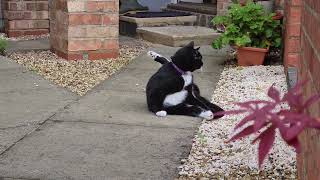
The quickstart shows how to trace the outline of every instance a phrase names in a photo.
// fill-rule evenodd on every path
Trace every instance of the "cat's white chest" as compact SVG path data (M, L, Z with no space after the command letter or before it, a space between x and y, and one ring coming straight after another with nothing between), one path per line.
M187 74L183 74L182 77L184 80L184 87L189 86L192 82L193 77L191 72L189 71L187 72L185 73Z
M183 102L187 98L188 92L187 90L183 89L180 91L166 96L166 97L163 103L164 106L166 107L175 106ZM186 72L186 74L182 75L182 77L184 80L184 88L192 83L192 76L191 72Z
M186 98L188 94L187 90L184 90L177 92L166 96L165 101L164 99L163 105L166 107L175 106L183 102Z

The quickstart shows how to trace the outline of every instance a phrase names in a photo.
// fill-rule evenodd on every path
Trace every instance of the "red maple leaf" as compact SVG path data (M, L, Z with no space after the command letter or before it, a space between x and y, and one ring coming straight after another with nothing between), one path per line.
M317 94L305 100L303 98L302 88L308 81L304 81L299 83L285 94L282 99L280 96L280 92L272 85L267 92L272 101L265 101L259 100L236 103L240 108L239 110L235 110L220 112L217 114L232 115L246 113L248 114L235 126L235 131L242 127L243 129L232 137L228 142L238 140L253 134L257 135L257 136L252 143L259 141L258 153L259 167L261 167L263 161L267 156L271 149L275 140L276 134L276 130L278 129L282 138L288 145L293 147L298 154L300 151L300 145L298 137L301 132L307 128L311 128L320 129L320 121L311 117L305 113L308 107L320 100L320 94ZM287 103L291 109L283 109L277 110L276 107L280 107L282 103ZM249 126L247 124L251 122Z

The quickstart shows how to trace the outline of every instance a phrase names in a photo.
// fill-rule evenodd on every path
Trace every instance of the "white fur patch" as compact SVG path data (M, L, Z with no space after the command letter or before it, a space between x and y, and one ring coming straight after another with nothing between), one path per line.
M166 111L158 111L157 113L156 111L156 116L163 117L164 117L168 114L167 113Z
M191 84L192 82L193 76L192 78L192 74L189 70L188 72L185 73L187 74L183 74L182 77L184 80L184 87L185 87Z
M182 90L182 91L174 93L174 94L167 95L163 103L164 106L166 107L175 106L183 102L186 98L188 94L189 93L185 90Z
M205 112L201 112L199 116L200 117L201 117L207 120L212 120L214 117L213 113L210 111L203 111Z

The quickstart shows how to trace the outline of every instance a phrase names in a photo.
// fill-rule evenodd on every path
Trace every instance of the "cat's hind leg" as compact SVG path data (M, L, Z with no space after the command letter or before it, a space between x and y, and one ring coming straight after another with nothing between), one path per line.
M192 86L188 87L189 89L190 87L189 92L193 92L191 93L190 93L187 99L187 103L199 106L204 109L209 110L213 113L221 112L225 111L220 107L212 103L208 100L200 95L200 91L197 85L193 84ZM213 118L216 119L223 117L223 114L219 115L217 115Z
M178 104L180 105L169 107L167 107L166 110L167 113L173 115L182 115L196 117L200 117L209 120L213 119L214 117L212 112L204 109L200 107L195 105L183 104Z

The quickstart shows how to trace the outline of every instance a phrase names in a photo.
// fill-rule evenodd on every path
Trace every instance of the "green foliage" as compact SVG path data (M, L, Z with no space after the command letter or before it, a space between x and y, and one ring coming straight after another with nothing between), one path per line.
M281 29L280 22L271 18L276 14L266 14L262 6L253 2L248 2L244 7L239 4L232 4L229 9L227 15L223 16L217 16L211 21L216 25L223 25L225 29L224 33L220 37L214 41L212 45L214 49L219 49L227 45L238 46L256 47L260 48L279 47L281 46Z
M0 38L0 55L4 55L5 51L7 47L7 40L6 40L2 38Z

